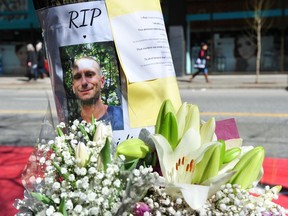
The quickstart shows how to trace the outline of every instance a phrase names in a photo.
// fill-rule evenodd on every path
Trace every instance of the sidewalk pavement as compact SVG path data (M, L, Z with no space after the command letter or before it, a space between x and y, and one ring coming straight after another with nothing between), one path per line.
M260 74L258 81L258 83L255 83L256 75L209 75L210 82L206 83L204 76L200 74L194 78L192 82L189 82L191 75L187 76L188 75L177 78L179 89L205 89L203 88L210 89L232 89L241 88L245 89L254 88L275 89L279 88L280 89L287 89L288 85L288 74Z
M256 75L210 75L209 77L210 83L206 83L203 75L200 75L194 78L192 82L189 82L190 75L186 75L181 77L177 77L178 86L180 90L183 89L221 89L250 88L281 89L288 89L288 74L260 74L258 84L255 83ZM50 78L47 78L28 81L26 77L18 77L0 76L0 89L38 89L51 90L51 83Z

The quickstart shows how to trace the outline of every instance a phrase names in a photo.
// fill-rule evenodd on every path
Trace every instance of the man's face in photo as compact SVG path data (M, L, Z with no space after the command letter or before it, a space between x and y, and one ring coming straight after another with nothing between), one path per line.
M80 100L82 104L92 104L100 98L101 94L101 90L104 86L104 81L105 83L104 77L101 75L100 70L100 66L95 60L87 58L81 58L75 62L72 70L73 76L73 91L78 99Z

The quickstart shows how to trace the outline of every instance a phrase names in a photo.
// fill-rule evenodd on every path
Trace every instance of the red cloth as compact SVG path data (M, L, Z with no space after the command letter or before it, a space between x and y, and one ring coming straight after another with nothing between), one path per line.
M13 206L15 199L23 199L23 193L24 189L21 182L21 174L24 168L27 163L28 159L32 152L33 147L22 147L0 146L0 211L0 215L7 216L13 216L17 211ZM265 158L263 165L264 169L264 174L261 183L265 184L276 185L281 185L288 188L288 175L287 171L288 163L288 159L278 158ZM287 209L288 209L288 197L280 194L279 199L274 201Z
M265 158L263 165L264 173L264 174L261 180L261 183L265 184L274 185L281 185L287 189L288 187L288 174L287 170L288 166L288 158ZM287 209L288 209L288 197L286 194L285 196L280 194L279 199L275 200L274 202L279 204Z
M261 182L272 185L281 185L284 187L288 188L288 158L265 158L263 165L264 169L264 174L261 180Z
M0 215L10 216L14 216L17 212L17 211L13 206L16 198L23 199L23 193L24 189L22 185L21 178L21 174L24 168L33 149L32 147L24 147L4 146L0 146Z

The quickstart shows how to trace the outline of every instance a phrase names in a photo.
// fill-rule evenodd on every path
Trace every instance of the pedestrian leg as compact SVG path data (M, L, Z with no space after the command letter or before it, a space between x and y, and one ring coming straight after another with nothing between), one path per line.
M198 71L191 76L190 81L191 83L192 81L201 71L200 68Z
M203 72L203 73L205 77L206 82L209 83L210 82L208 78L208 70L206 67Z

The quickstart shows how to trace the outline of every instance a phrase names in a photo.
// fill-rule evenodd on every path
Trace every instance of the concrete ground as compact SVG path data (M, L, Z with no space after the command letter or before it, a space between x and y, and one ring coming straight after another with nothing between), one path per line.
M177 77L179 89L200 89L207 88L212 89L239 88L280 88L287 89L288 85L288 74L268 74L270 75L262 74L259 77L259 82L255 83L256 75L209 75L210 83L206 83L203 75L201 74L194 78L192 82L189 82L190 75L186 75L181 77ZM0 89L51 89L51 83L50 78L47 78L28 81L26 77L16 77L0 76Z

